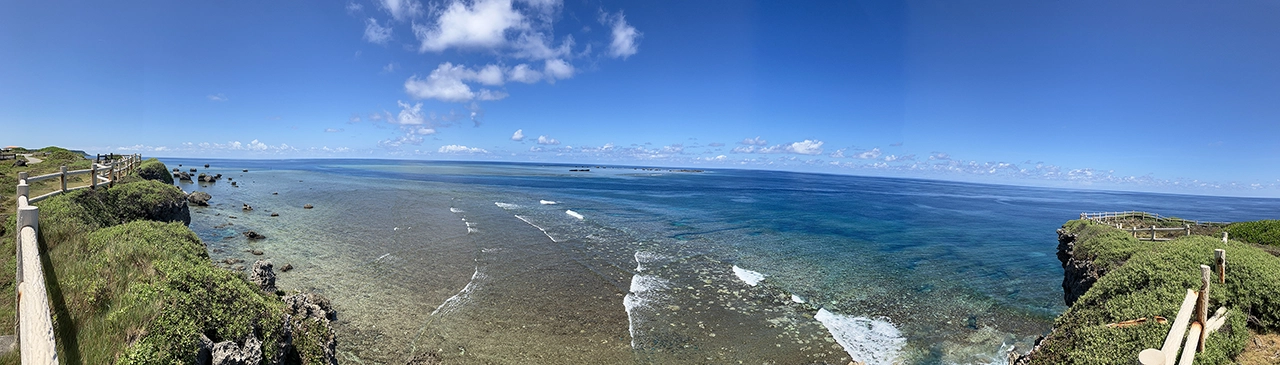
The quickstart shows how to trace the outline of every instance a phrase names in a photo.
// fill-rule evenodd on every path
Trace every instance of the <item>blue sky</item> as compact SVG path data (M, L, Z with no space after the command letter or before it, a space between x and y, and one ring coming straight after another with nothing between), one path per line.
M1102 1L737 2L541 0L366 0L346 2L6 2L0 6L0 111L0 145L55 145L95 152L141 153L154 156L256 158L335 157L554 162L774 169L1017 184L1225 195L1280 196L1280 41L1280 3L1265 1L1226 2Z

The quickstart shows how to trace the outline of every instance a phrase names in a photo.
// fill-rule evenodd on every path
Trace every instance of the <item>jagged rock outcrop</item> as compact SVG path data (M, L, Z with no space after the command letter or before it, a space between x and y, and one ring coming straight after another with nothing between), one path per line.
M291 353L298 356L297 360L301 363L319 363L331 365L337 365L336 350L336 338L330 322L337 320L337 315L328 299L313 293L298 293L283 298L285 305L286 319L285 328L292 342L304 341L308 343L318 345L322 352L318 354L307 354L296 352ZM282 349L292 349L292 343L286 344L280 344ZM300 337L306 336L305 341ZM286 353L292 351L280 351Z
M276 276L273 270L273 265L270 261L262 260L257 260L253 265L249 273L249 281L257 286L264 291L273 293L277 290L276 285Z
M1077 299L1086 293L1100 277L1106 274L1090 260L1078 258L1075 254L1076 235L1067 233L1064 229L1059 228L1057 232L1059 242L1057 256L1062 263L1064 274L1062 286L1064 293L1064 300L1067 306L1073 305Z
M261 363L263 358L262 349L262 341L251 335L246 337L241 344L236 341L226 341L214 343L207 337L201 334L200 347L197 354L196 363L203 365L256 365Z
M208 202L211 198L211 195L205 192L201 191L196 191L191 193L187 196L187 200L188 204L192 205L203 206L209 206Z

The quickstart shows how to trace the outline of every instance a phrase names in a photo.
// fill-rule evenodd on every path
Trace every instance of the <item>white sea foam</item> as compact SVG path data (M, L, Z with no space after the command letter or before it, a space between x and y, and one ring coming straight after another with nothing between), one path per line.
M791 296L791 300L796 303L805 303L805 300L802 298L796 295L792 294Z
M571 210L566 210L566 214L567 214L571 216L580 220L581 220L585 219L583 215Z
M554 242L560 242L552 236L543 228L535 224L526 218L519 215L515 215L515 217L534 227L538 229L546 235L550 239Z
M823 324L836 340L855 361L859 361L869 365L889 365L893 364L906 341L897 328L889 320L849 316L830 312L823 308L813 317Z
M478 286L477 280L484 277L479 271L479 266L477 265L472 277L465 287L453 296L447 299L431 313L432 317L438 313L447 314L452 312L465 303L470 300L470 295Z
M389 256L390 254L391 253L386 253L383 255L372 261L375 262L379 261Z
M452 207L450 207L449 210L453 213L463 213L464 211L460 209Z
M494 204L499 207L508 210L519 208L519 205L508 203L499 202L495 202Z
M659 291L667 287L668 282L655 276L638 274L644 271L644 264L660 258L660 256L648 252L638 251L634 255L637 262L636 274L632 278L629 292L624 298L624 306L628 316L630 340L633 348L638 347L637 337L640 335L637 329L644 319L640 317L639 309L648 305L661 295Z
M556 201L544 200L540 200L540 204L545 205L553 205L558 204Z
M744 269L735 265L732 268L735 275L741 280L747 284L751 286L755 286L766 277L761 273L755 271Z

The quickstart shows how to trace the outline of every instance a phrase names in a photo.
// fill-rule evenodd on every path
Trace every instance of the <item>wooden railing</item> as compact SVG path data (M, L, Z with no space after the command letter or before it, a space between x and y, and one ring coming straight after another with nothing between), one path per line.
M1151 219L1161 221L1195 225L1214 224L1226 224L1231 222L1196 221L1173 217L1166 217L1160 214L1142 211L1122 211L1118 212L1081 213L1080 219L1087 219L1102 222L1109 219L1113 220L1118 219L1129 219L1133 218L1140 219Z
M31 204L62 193L88 188L95 189L105 184L109 187L122 176L137 168L141 161L141 155L130 155L106 165L92 164L90 169L67 171L66 166L61 166L60 172L30 177L24 172L20 173L17 188L17 220L18 235L16 245L16 279L18 323L18 341L22 364L58 364L58 359L44 273L39 254L39 208ZM60 180L60 189L29 199L30 184L56 178ZM90 174L90 185L68 188L68 177L81 174Z

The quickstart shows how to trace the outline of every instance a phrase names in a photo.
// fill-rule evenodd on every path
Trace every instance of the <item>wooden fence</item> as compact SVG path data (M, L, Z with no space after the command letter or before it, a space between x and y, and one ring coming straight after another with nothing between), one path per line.
M17 222L18 234L16 248L17 263L16 273L18 341L22 364L57 364L58 360L44 273L39 254L39 208L31 204L63 193L87 188L96 189L104 184L109 187L122 176L137 168L141 161L141 155L130 155L106 165L94 163L90 169L69 171L63 165L57 173L30 177L24 172L19 173L17 188ZM60 189L33 198L29 197L31 184L49 179L60 179ZM68 177L80 174L90 174L90 183L84 186L67 188Z

